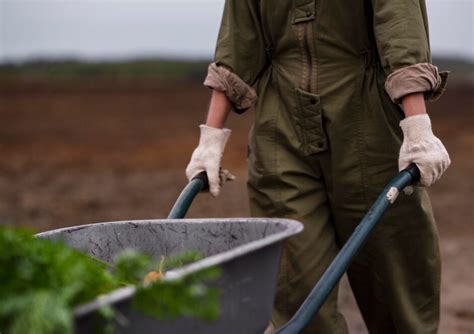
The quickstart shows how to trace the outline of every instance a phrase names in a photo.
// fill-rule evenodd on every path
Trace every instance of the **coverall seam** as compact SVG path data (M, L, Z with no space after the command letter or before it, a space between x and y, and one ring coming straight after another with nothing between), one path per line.
M367 170L367 162L366 157L363 153L365 148L364 141L364 135L362 130L363 120L362 113L363 107L361 101L361 96L360 92L362 89L363 82L365 77L366 69L365 64L362 68L361 74L358 79L356 83L356 87L357 91L355 94L354 104L353 108L356 110L357 118L356 127L358 141L357 139L358 146L357 144L359 165L358 167L360 174L361 179L360 183L362 187L362 196L364 200L365 204L364 210L368 211L370 205L368 195L368 191L367 176L365 171Z
M278 97L277 101L278 105L272 116L271 123L272 121L272 132L271 130L272 138L273 150L272 157L273 155L272 167L274 171L275 175L279 175L278 172L279 168L278 161L278 151L276 147L277 136L278 116L280 112L282 102L280 97L281 95L281 91L278 79L273 76L273 70L270 74L271 78L270 77L270 82L274 84L276 92ZM282 210L284 207L282 200L281 187L276 187L277 192L278 196L278 200L276 204L278 204L277 210Z
M262 9L262 5L260 0L257 1L257 2L259 10L258 9L259 26L260 30L261 30L264 42L266 55L268 61L271 62L271 59L273 55L273 40L271 37L271 33L267 31L266 27L265 16L261 16Z
M279 117L283 101L281 99L282 93L278 76L274 76L272 70L270 74L271 75L270 82L273 84L278 96L278 105L274 112L272 119L272 139L274 159L274 165L273 167L275 175L279 175L280 169L278 152L276 143L277 139L277 129ZM285 312L288 313L290 309L290 278L288 274L289 269L288 268L287 258L283 256L284 262L283 260L284 278L285 294L284 301L285 305L284 306ZM279 212L283 212L285 208L282 197L282 191L281 187L276 186L275 191L277 196L277 200L275 203L275 209Z

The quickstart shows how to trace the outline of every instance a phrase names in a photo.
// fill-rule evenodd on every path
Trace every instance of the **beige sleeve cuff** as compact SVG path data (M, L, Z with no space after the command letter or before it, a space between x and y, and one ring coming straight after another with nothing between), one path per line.
M216 65L216 63L211 63L208 67L208 72L204 82L205 86L224 92L238 113L240 113L253 106L257 99L257 96L255 90L238 76L226 68Z
M435 100L441 96L445 90L447 81L448 73L447 71L439 72L437 67L428 63L420 63L398 69L391 73L387 78L385 82L385 89L394 103L401 103L401 99L405 96L412 93L418 93L423 92L426 99Z

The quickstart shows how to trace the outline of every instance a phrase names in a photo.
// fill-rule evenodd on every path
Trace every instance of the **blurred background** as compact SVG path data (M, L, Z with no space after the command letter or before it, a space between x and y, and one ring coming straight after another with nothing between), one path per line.
M184 169L198 140L198 125L205 120L210 92L202 83L213 54L224 1L135 0L126 1L104 0L0 0L0 224L29 227L39 231L94 222L165 217L186 181ZM447 92L439 101L428 104L435 132L444 142L454 162L441 181L430 189L441 238L441 247L444 264L441 333L474 333L474 217L472 197L474 193L473 171L474 167L474 47L473 24L474 2L470 0L427 0L434 63L442 70L451 70ZM237 175L238 179L227 185L219 199L210 201L208 195L199 196L188 217L228 217L249 215L245 189L246 171L247 134L254 115L250 111L240 116L232 115L228 125L234 130L222 164ZM347 316L353 333L367 333L345 281L340 296L343 311Z

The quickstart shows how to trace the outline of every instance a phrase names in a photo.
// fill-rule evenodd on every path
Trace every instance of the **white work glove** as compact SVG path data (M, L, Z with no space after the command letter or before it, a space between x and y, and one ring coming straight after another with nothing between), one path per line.
M201 133L198 147L194 151L190 161L186 169L186 174L189 181L202 171L206 171L208 177L210 193L215 197L219 195L222 184L226 181L235 179L235 176L231 174L228 170L221 169L220 166L225 146L231 133L231 129L222 129L210 127L206 125L200 125L200 131Z
M416 164L420 171L420 181L415 185L420 186L427 187L439 180L441 176L449 166L451 162L448 154L443 144L432 132L430 117L426 114L421 114L408 117L399 122L404 135L403 143L400 150L399 161L399 170L403 170L412 163ZM413 187L407 187L405 191L409 196L413 191Z

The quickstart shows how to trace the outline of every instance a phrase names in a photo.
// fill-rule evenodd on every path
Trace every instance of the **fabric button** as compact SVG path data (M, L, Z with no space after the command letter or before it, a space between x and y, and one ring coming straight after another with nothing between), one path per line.
M308 10L307 12L306 10L306 16L309 17L312 15L312 12Z
M318 142L317 145L319 148L323 148L324 147L324 143L322 142Z
M310 99L310 103L312 104L316 104L317 101L316 98L312 97Z

